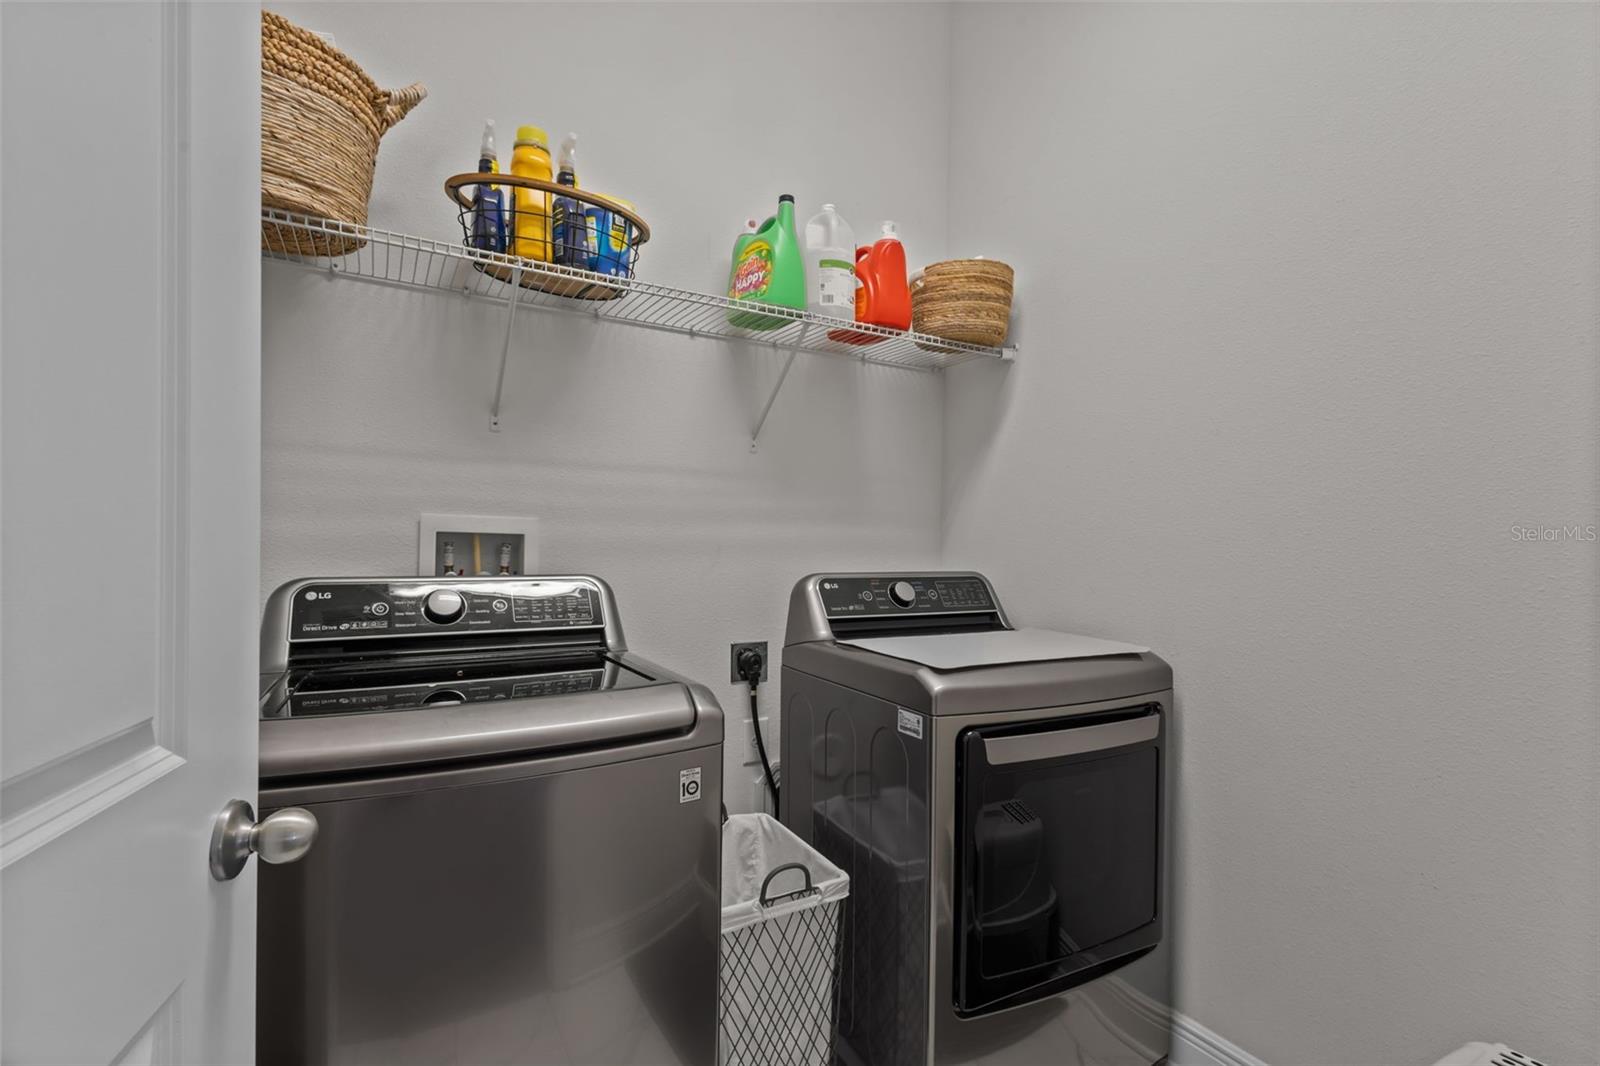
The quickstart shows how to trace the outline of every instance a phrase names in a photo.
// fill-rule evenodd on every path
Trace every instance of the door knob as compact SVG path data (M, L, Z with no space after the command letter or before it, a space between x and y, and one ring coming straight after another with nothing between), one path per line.
M217 816L210 845L210 871L218 882L233 879L242 871L251 854L258 854L263 861L275 864L297 862L310 850L318 834L319 824L311 811L297 807L283 808L257 823L253 809L248 802L236 799L229 802Z

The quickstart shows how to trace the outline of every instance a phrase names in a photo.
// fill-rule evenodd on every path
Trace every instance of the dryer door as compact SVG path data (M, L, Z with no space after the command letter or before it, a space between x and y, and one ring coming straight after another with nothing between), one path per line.
M1111 713L965 730L958 740L956 975L956 1013L969 1016L1013 1006L1059 992L1117 968L1152 949L1160 940L1163 718L1157 705L1142 705Z

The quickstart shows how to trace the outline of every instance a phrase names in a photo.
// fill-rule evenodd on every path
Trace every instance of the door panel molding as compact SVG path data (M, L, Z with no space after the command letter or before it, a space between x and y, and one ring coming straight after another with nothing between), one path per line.
M156 722L148 718L139 724L7 781L0 790L0 806L8 812L0 827L0 870L22 858L182 766L185 759L155 742Z
M149 716L98 738L69 753L8 775L0 785L0 870L185 765L185 761L189 632L185 609L189 594L189 477L190 265L189 186L190 11L187 4L167 2L161 4L161 128L158 155L164 196L157 208L157 261L161 359L160 542L164 549L158 563L161 595L154 620L158 655L157 683Z
M179 757L187 751L187 667L190 554L189 448L191 347L189 186L190 102L190 10L187 4L167 2L162 5L162 116L160 157L164 195L160 207L160 265L162 373L162 442L161 509L163 557L160 564L162 597L159 609L160 654L156 714L156 741Z
M139 1032L112 1061L112 1066L172 1066L177 1060L179 1006L182 989L180 985L156 1010Z

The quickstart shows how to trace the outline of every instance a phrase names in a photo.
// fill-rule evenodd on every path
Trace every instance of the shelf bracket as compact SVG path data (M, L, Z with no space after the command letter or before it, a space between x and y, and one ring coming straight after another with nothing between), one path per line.
M504 383L513 331L515 312L521 288L520 282L522 273L521 267L513 267L511 274L511 285L507 303L505 331L499 368L491 409L490 430L497 433L500 429L500 415Z
M802 324L799 336L789 348L787 356L776 381L754 426L750 447L752 453L756 452L760 435L797 356L804 345L807 335L811 328L811 323L807 322Z

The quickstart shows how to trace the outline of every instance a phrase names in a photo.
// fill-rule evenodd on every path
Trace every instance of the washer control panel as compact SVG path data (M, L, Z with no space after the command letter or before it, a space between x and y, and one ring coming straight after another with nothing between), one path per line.
M392 582L307 584L294 593L290 615L290 641L441 634L454 632L537 631L601 627L605 622L599 588L582 580L509 579L504 581L461 583L422 579L412 582Z
M270 713L269 717L287 717L393 711L594 691L604 687L603 671L587 670L524 677L483 678L453 683L446 682L351 690L297 692Z
M986 582L975 576L928 575L865 577L855 576L823 577L817 585L826 615L830 618L869 617L879 615L928 614L951 614L992 612L997 609Z

